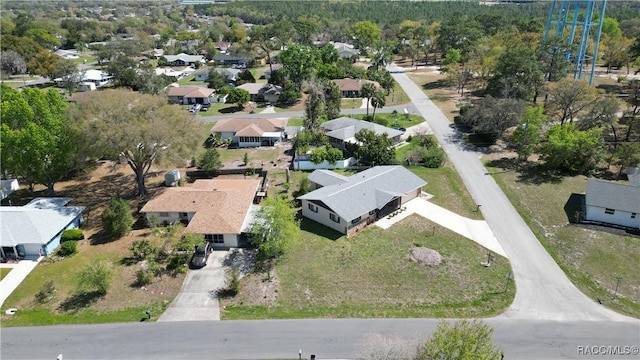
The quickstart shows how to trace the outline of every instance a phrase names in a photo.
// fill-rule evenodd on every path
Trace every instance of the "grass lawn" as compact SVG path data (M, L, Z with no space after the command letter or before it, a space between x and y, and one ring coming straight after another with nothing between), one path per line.
M303 126L305 123L305 118L303 117L299 118L290 118L287 123L287 126Z
M181 85L206 85L207 83L208 82L200 81L195 81L195 74L191 74L178 80L178 84Z
M275 270L279 284L275 304L254 304L240 293L235 299L221 301L226 307L221 314L224 319L295 318L321 318L326 317L349 318L376 317L476 317L495 315L507 307L513 299L515 288L511 285L506 292L506 275L511 269L506 259L497 256L495 264L487 268L480 265L486 256L486 250L473 242L413 214L387 230L372 226L348 239L310 220L303 220L300 238L280 261ZM432 267L422 265L410 260L411 250L416 245L438 250L444 260L440 265Z
M167 275L155 279L153 283L143 288L135 286L136 278L135 272L140 268L140 264L129 265L122 261L128 254L128 247L131 242L143 236L159 244L160 239L155 239L143 230L136 230L135 234L110 242L91 245L89 240L84 240L78 243L79 252L75 255L58 261L43 260L6 300L3 305L1 318L3 326L29 326L36 325L97 323L116 322L136 322L145 317L144 310L148 308L152 309L153 321L161 314L176 295L185 275L179 275L175 277ZM78 274L85 266L100 260L108 261L113 270L113 277L109 291L104 297L88 296L76 292ZM47 303L41 304L35 301L35 295L49 278L53 280L56 290L54 299ZM3 311L9 308L17 308L18 312L14 316L5 315Z
M531 178L515 171L506 171L502 167L488 167L488 169L526 222L550 254L579 289L594 300L599 298L605 306L622 313L640 318L640 272L636 269L640 261L640 236L628 234L614 234L604 228L569 224L570 219L564 208L572 194L583 194L586 188L586 178L582 176L555 178L549 182L541 178ZM617 275L622 278L617 291L617 297L613 299Z
M242 162L245 153L247 153L249 157L249 163L254 163L254 167L259 167L262 165L257 161L264 162L275 161L279 155L279 149L270 147L262 147L260 148L229 149L219 148L218 151L220 154L220 158L223 163L234 161Z
M362 103L362 99L360 98L350 99L352 98L342 98L340 108L343 109L357 109L361 107Z
M0 280L4 279L7 275L11 272L12 268L0 268Z

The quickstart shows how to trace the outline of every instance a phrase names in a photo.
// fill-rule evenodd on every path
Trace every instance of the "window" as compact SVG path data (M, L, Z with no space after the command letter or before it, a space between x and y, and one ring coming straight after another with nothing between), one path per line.
M340 219L336 214L332 213L330 213L330 219L335 222L338 223L340 223Z
M361 218L362 217L358 217L354 219L351 221L352 224L356 224L360 222Z
M606 208L605 210L605 214L609 214L613 215L615 213L615 209Z
M169 217L169 213L167 212L160 212L159 215L159 217Z
M224 244L224 236L221 234L205 234L205 240L211 242L215 244Z
M635 219L636 217L636 213L631 213L631 219Z
M309 203L308 206L309 210L316 213L318 212L318 207L315 205L311 203Z

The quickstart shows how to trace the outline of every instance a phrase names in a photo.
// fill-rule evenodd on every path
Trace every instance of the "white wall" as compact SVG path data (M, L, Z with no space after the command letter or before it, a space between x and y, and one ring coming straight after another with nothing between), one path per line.
M302 200L302 213L305 217L315 221L333 229L341 233L346 234L346 227L347 223L344 219L340 218L340 223L337 223L330 219L330 211L318 205L318 211L317 213L310 210L308 206L309 202L308 200Z
M337 161L335 164L331 164L326 160L319 164L316 164L309 160L302 158L296 158L294 161L294 170L304 170L327 169L342 169L355 165L357 159L351 158L345 159Z
M413 191L406 195L401 198L401 204L404 204L413 199L420 196L421 192L421 188L419 188L414 191Z
M640 214L635 214L635 219L631 217L632 213L619 210L615 210L614 214L606 214L604 208L593 206L586 206L586 214L585 219L592 221L596 221L620 225L635 228L640 228Z

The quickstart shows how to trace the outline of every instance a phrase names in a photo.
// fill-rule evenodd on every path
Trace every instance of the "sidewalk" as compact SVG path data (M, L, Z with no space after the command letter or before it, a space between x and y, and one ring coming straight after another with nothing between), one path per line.
M491 251L508 259L508 257L490 228L486 221L466 218L429 202L423 198L417 198L405 203L407 209L390 219L384 218L380 220L375 224L384 229L413 214L417 214L477 243Z
M22 260L15 264L0 264L0 267L5 268L13 268L6 277L0 281L0 307L8 297L37 265L44 257L40 257L36 260Z

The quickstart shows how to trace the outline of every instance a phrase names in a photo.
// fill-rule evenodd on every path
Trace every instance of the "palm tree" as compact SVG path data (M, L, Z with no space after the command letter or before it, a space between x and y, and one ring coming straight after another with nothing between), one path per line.
M384 90L380 89L379 89L374 92L374 93L371 99L371 103L373 107L373 112L372 121L375 121L375 113L377 108L381 108L385 106L386 102L386 95Z
M363 84L360 90L360 94L362 98L366 98L367 100L367 118L369 114L369 104L371 99L376 91L376 86L372 83L368 82L364 84Z

